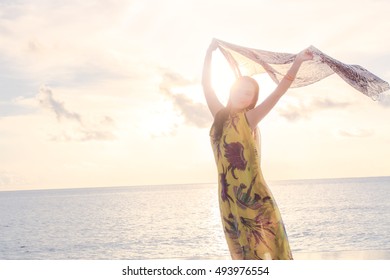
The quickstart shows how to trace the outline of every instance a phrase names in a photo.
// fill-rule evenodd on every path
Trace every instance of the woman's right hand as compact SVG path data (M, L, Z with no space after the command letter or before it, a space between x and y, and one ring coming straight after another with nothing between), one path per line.
M213 38L209 46L208 51L208 52L212 52L217 49L219 45L218 44L217 40L214 38Z

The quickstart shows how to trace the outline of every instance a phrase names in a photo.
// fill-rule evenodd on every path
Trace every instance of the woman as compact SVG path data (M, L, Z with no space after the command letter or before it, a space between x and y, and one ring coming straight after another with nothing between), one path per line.
M214 118L214 122L210 131L211 142L219 175L219 203L222 222L226 239L232 259L292 259L292 256L283 222L279 210L273 197L265 182L261 171L257 125L270 111L290 87L303 61L314 59L313 56L307 49L297 55L294 62L286 75L280 82L274 91L260 105L256 106L259 90L257 82L252 78L246 76L238 78L231 88L228 104L225 108L218 99L211 85L211 63L212 53L218 46L214 39L209 47L205 58L202 81L203 89L208 106Z

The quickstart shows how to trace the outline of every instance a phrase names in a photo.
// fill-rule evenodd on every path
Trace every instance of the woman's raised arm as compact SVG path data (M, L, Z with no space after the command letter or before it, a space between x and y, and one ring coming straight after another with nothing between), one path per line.
M212 89L211 80L211 66L212 52L218 47L217 43L214 39L208 48L204 62L204 64L202 76L202 84L204 93L208 107L214 118L218 111L219 111L224 107L218 99L213 88Z
M301 65L304 61L313 59L313 55L307 48L305 50L299 53L296 57L291 67L287 73L283 78L276 88L263 102L253 109L247 112L246 115L250 126L253 130L257 125L271 110L276 104L279 100L287 91L290 87Z

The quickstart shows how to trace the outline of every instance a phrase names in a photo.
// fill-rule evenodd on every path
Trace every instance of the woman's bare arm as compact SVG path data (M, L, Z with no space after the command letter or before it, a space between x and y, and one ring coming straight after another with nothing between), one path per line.
M211 66L212 52L216 49L218 45L217 45L216 41L213 40L208 49L206 55L204 62L204 64L202 76L202 84L204 93L208 107L214 118L218 111L219 111L224 107L218 99L216 94L211 84Z
M253 130L257 125L271 110L276 104L279 100L287 91L290 87L303 61L314 59L312 53L306 49L297 55L291 67L287 73L281 81L277 87L263 102L253 109L247 112L246 115L250 126Z

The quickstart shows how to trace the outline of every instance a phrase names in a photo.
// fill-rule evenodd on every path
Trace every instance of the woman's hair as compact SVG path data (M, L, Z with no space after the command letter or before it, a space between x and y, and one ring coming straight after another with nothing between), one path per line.
M219 141L222 135L224 123L226 122L229 117L231 113L231 107L230 96L229 99L227 106L220 110L215 116L213 125L214 127L214 133L213 135L214 141ZM230 91L230 95L231 97L232 90L239 86L242 82L247 81L251 83L253 85L255 94L251 103L246 109L252 109L255 107L258 100L259 88L259 86L256 80L248 76L242 76L237 78L237 79L232 86Z

